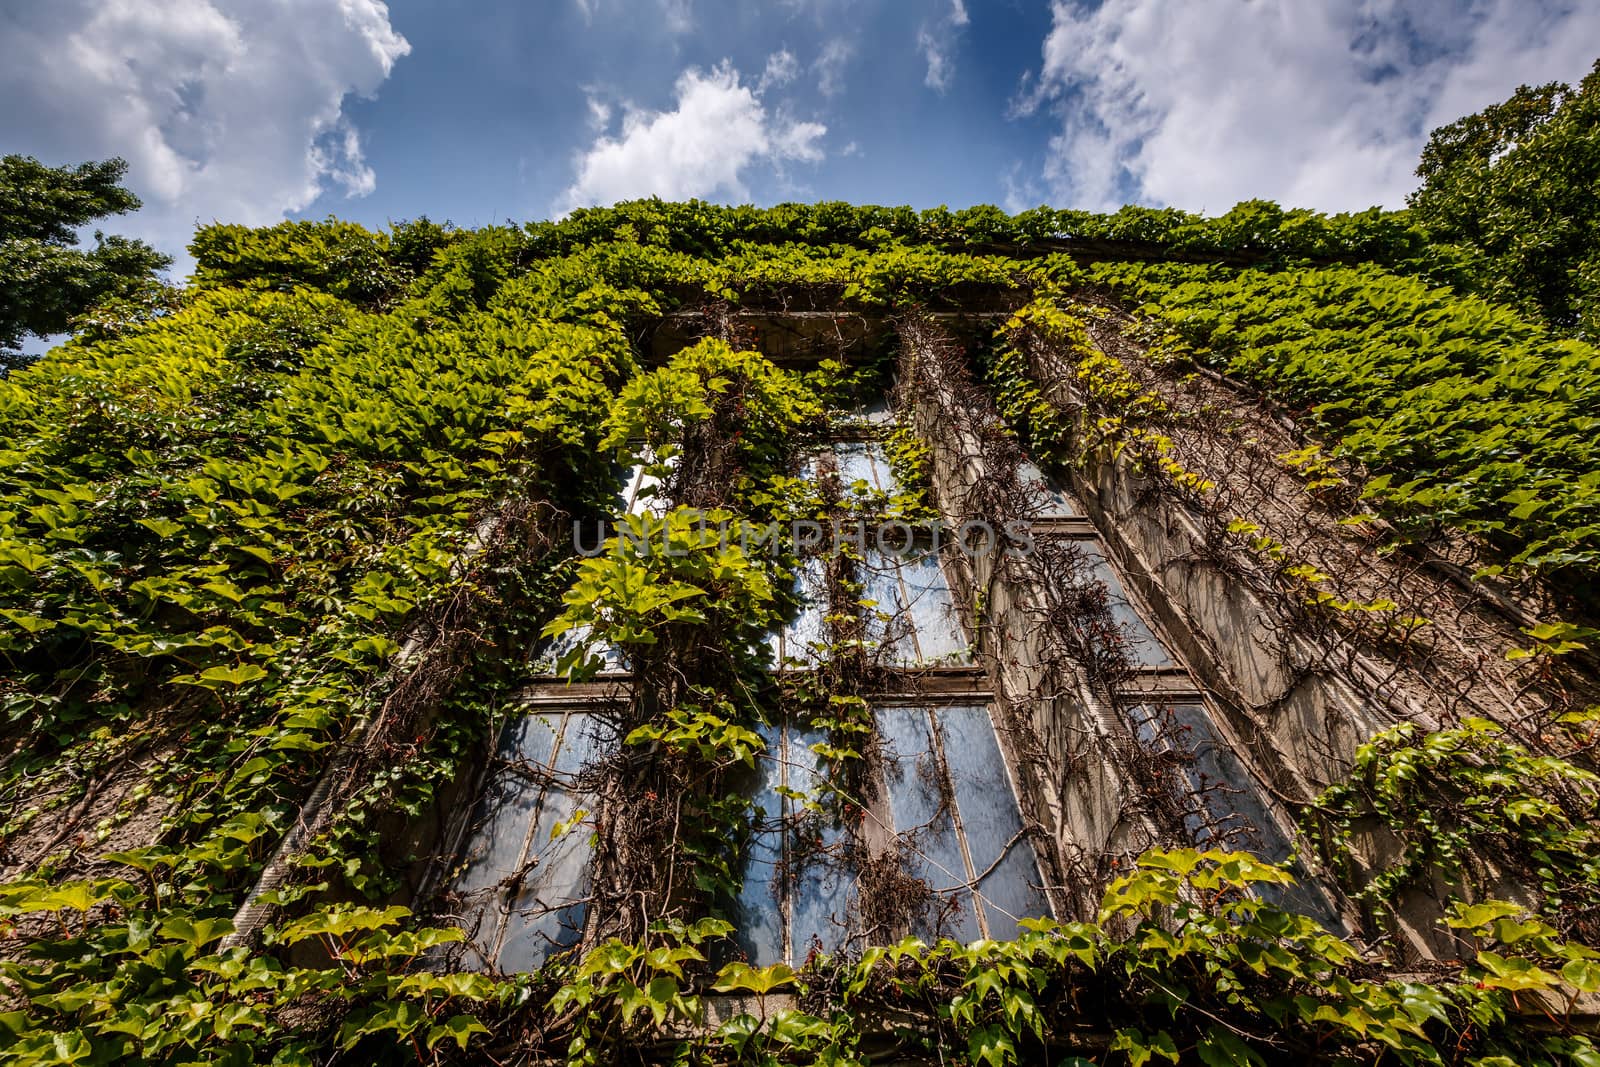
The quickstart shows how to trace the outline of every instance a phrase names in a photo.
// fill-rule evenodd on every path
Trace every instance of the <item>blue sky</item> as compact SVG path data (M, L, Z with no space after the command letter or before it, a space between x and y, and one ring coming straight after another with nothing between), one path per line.
M1427 130L1507 95L1518 83L1579 79L1600 53L1600 3L1584 0L782 0L758 5L709 0L162 0L0 0L0 149L61 163L121 154L146 208L114 225L179 255L196 221L261 223L334 214L374 225L423 214L465 225L549 217L575 206L654 194L735 202L835 199L893 204L1112 207L1132 200L1216 213L1249 196L1329 210L1402 205Z
M953 26L949 3L747 5L700 2L691 6L595 0L591 9L571 0L541 5L398 2L390 3L391 24L413 44L374 100L355 103L349 112L363 130L366 159L384 180L358 211L364 220L427 213L467 223L542 216L570 205L563 197L575 178L575 159L598 139L590 101L610 110L609 135L619 139L626 112L671 113L678 107L678 81L687 69L713 75L725 62L759 101L770 125L810 122L826 129L813 143L820 159L755 160L739 172L739 185L756 202L818 198L929 205L997 200L1000 175L1012 164L1039 167L1050 124L1041 116L1014 122L1003 117L1022 70L1039 64L1039 44L1051 27L1048 7L1004 2L968 13L965 27ZM927 85L928 59L918 33L926 33L942 58L943 90ZM353 214L335 191L307 211ZM726 199L737 190L724 186L693 191ZM777 77L761 81L777 55ZM430 159L418 159L418 145L426 145Z

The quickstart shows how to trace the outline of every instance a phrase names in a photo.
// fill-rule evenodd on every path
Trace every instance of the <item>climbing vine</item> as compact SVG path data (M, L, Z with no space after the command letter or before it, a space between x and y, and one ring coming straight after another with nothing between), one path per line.
M1217 219L1133 207L1114 214L787 205L765 210L648 201L474 232L417 220L378 234L338 221L201 229L192 283L139 315L115 315L0 384L0 865L0 1044L14 1063L556 1060L867 1064L888 1054L986 1064L1205 1062L1595 1063L1574 1009L1598 989L1589 667L1600 471L1592 430L1600 358L1493 305L1430 287L1423 237L1397 214L1322 216L1251 202ZM811 730L819 787L794 799L811 827L866 817L875 759L872 694L887 670L889 618L867 599L860 552L827 560L825 628L810 669L774 670L767 636L793 612L804 553L762 544L768 524L937 519L939 450L924 421L940 402L998 471L977 487L969 515L1016 514L1024 454L1056 473L1127 461L1200 518L1208 552L1287 595L1281 626L1352 662L1351 648L1434 673L1455 630L1407 576L1392 588L1342 565L1282 512L1235 493L1240 457L1259 456L1355 556L1427 546L1526 617L1517 647L1491 649L1514 708L1490 722L1457 693L1428 705L1431 722L1377 732L1305 813L1305 849L1376 914L1451 871L1439 922L1462 961L1402 977L1373 944L1270 902L1301 871L1236 852L1157 849L1100 878L1099 911L1080 922L1032 921L1015 941L876 943L930 896L889 852L845 856L878 888L866 942L793 968L740 959L730 905L760 812L733 783L774 754L768 737L785 720ZM534 974L481 973L463 964L466 931L446 905L453 839L415 830L464 806L497 726L518 715L536 647L551 642L561 678L584 686L621 661L629 680L606 704L614 742L581 782L598 803L557 828L589 840L594 857L585 935ZM867 344L802 372L762 357L743 323L788 308L891 319L899 338L931 339L926 312L989 315L973 351L988 389L982 398L952 340L927 381L906 360L882 445L898 494L847 485L820 455L834 410L882 388ZM1039 617L1107 691L1131 668L1082 558L1044 554L1033 572L1056 592ZM657 506L614 515L618 472L637 465L654 480ZM664 316L689 311L707 336L663 355L651 347ZM1376 825L1397 842L1397 861L1375 865L1356 839ZM597 554L577 557L570 528L609 521ZM1015 707L1012 740L1027 761L1048 761ZM1311 435L1257 447L1284 417ZM1527 1026L1528 997L1545 1006L1545 1025ZM981 620L990 587L966 589Z

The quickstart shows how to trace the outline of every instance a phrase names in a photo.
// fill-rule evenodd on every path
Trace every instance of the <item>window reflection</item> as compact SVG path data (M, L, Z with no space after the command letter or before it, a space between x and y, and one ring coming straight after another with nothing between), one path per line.
M505 972L534 970L557 951L577 943L585 919L588 884L589 833L582 825L553 837L557 824L572 821L578 809L594 805L576 789L574 778L598 753L599 719L588 712L574 711L566 713L528 714L506 726L497 750L499 766L486 789L463 867L453 888L464 898L464 921L480 965Z
M884 707L876 711L884 747L885 775L893 824L901 840L909 843L915 875L926 882L934 897L912 923L912 932L925 938L948 937L966 941L982 936L1009 938L1016 936L1018 919L1051 914L1033 847L1026 838L1020 810L986 705Z
M882 706L875 710L883 747L887 808L883 815L906 874L926 885L928 894L905 918L907 932L929 939L1014 938L1021 918L1051 915L1032 842L1026 838L1020 809L987 707L978 703L948 706ZM802 965L814 951L835 952L860 934L850 911L856 891L856 873L848 861L849 846L867 847L827 811L808 810L803 799L787 794L794 789L820 798L822 785L810 745L822 737L817 732L791 727L765 727L769 750L748 788L759 813L744 863L742 891L731 909L735 941L753 963Z
M1018 467L1018 481L1034 500L1035 506L1029 517L1043 519L1068 519L1082 517L1083 511L1054 481L1046 476L1034 462L1025 460Z
M788 725L763 727L767 750L747 787L757 810L743 869L742 889L731 909L735 941L752 963L763 966L778 962L801 966L812 952L835 952L846 944L850 935L849 903L856 883L846 855L847 834L826 805L808 807L805 797L822 800L824 786L811 745L824 739L820 732Z
M833 449L841 484L847 491L857 482L864 482L866 490L892 495L899 493L900 489L889 465L882 443L877 441L839 442Z
M903 558L869 549L864 562L864 599L874 602L869 609L868 637L884 649L886 663L900 667L965 666L973 662L958 611L938 558L931 550Z
M1118 576L1111 566L1099 545L1092 541L1081 540L1077 543L1090 564L1093 578L1107 589L1108 605L1113 619L1130 638L1125 648L1130 663L1136 667L1159 668L1177 666L1173 658L1129 600Z
M775 665L793 667L814 667L819 663L827 637L824 618L828 611L828 597L821 558L811 555L802 560L795 575L791 591L800 605L795 616L769 635L768 644Z
M1198 701L1181 701L1163 705L1141 704L1128 710L1139 740L1157 752L1177 751L1183 758L1179 771L1192 805L1185 815L1185 826L1197 847L1248 851L1276 864L1293 861L1293 846L1266 802L1264 789L1218 732L1208 708ZM1343 929L1343 922L1322 892L1303 875L1296 886L1260 886L1257 890L1262 897L1288 909L1313 917L1330 929Z

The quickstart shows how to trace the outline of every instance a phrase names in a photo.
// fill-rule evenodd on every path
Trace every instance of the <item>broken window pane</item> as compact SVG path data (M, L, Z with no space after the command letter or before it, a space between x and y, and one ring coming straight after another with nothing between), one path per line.
M506 727L497 754L500 765L492 776L480 807L477 828L467 848L465 865L454 887L465 899L464 914L479 965L507 973L536 969L555 951L576 943L581 934L587 893L588 831L580 825L557 837L552 836L558 823L568 822L593 799L576 794L572 780L595 756L600 723L598 717L585 712L526 715Z

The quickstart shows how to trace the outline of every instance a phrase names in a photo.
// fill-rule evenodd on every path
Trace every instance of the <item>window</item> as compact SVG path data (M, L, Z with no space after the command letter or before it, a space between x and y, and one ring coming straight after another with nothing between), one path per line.
M1036 500L1031 518L1047 520L1064 520L1081 518L1082 513L1078 506L1052 481L1048 479L1032 461L1024 460L1019 467L1018 476L1023 488L1030 491Z
M792 590L800 609L769 636L772 668L786 685L828 665L830 634L863 639L872 667L864 697L875 733L847 784L828 781L817 748L831 740L807 721L778 721L761 727L767 750L736 787L750 800L753 812L737 896L712 905L733 921L735 945L754 963L802 965L812 953L907 936L1004 939L1017 936L1020 920L1053 914L1052 891L1008 747L1017 742L997 726L991 680L977 662L946 567L956 566L951 535L913 522L904 545L858 542L858 550L834 560L832 534L801 560ZM583 938L588 890L589 832L554 833L595 801L585 793L585 767L618 745L604 702L629 679L628 666L612 649L598 678L585 686L545 685L535 691L544 702L506 727L456 885L475 928L471 946L485 966L507 972L532 969ZM1035 465L1024 461L1018 474L1032 501L1033 535L1070 543L1081 551L1085 578L1104 587L1111 617L1125 636L1132 673L1116 695L1135 737L1154 752L1184 751L1183 787L1193 803L1183 816L1196 844L1229 846L1251 834L1268 853L1288 848L1257 783L1219 735L1202 694L1126 588L1083 507ZM902 495L881 439L893 423L886 405L863 404L836 423L837 438L799 464L802 479L836 472L844 513L869 516ZM657 482L636 465L619 479L619 514L662 513L668 505ZM549 673L581 635L570 633L539 651L534 670Z
M659 516L666 510L666 501L660 497L661 485L660 480L646 469L646 464L633 464L627 471L620 496L622 505L621 514L634 515L649 513Z
M786 960L798 966L813 950L834 951L849 941L853 932L849 905L853 881L844 826L824 806L807 806L805 798L820 796L825 785L816 771L817 758L809 746L824 739L821 733L785 724L761 730L768 745L750 787L758 811L744 865L742 890L732 909L736 942L751 960L764 964Z
M801 606L796 616L774 631L768 642L775 666L801 668L815 665L826 640L824 625L826 587L820 558L812 556L803 559L791 591Z
M1042 520L1035 523L1036 536L1070 538L1083 553L1093 578L1105 588L1110 614L1127 639L1124 648L1133 671L1115 693L1137 740L1153 753L1179 755L1177 788L1185 795L1184 828L1198 848L1248 849L1274 862L1288 862L1293 854L1289 838L1267 799L1267 791L1224 738L1200 686L1159 637L1145 610L1134 603L1105 551L1097 531L1083 509L1032 464L1024 462L1019 473L1022 482L1035 486ZM1314 917L1330 928L1339 929L1343 923L1320 889L1305 879L1297 887L1262 887L1261 896Z
M1276 864L1293 861L1292 843L1265 801L1265 790L1219 733L1208 708L1198 698L1159 704L1149 703L1132 706L1128 714L1141 741L1156 751L1181 750L1186 758L1182 769L1191 805L1184 815L1186 827L1198 847L1249 851ZM1288 909L1312 916L1328 929L1343 929L1344 922L1314 881L1303 878L1295 886L1257 886L1260 896Z
M1020 918L1051 915L1033 848L1026 837L1013 782L1001 753L987 704L922 705L878 707L876 716L885 746L884 763L890 808L898 838L912 846L915 873L927 883L940 904L913 922L913 932L926 938L950 935L964 942L978 937L1015 938Z
M507 725L499 742L494 769L480 804L476 825L455 888L464 900L471 947L484 967L504 972L535 970L556 950L576 944L583 930L587 884L588 833L580 831L555 835L559 823L572 820L578 809L593 803L583 795L577 778L602 745L604 726L599 716L586 711L528 712Z
M1021 918L1052 915L1033 845L1025 831L1015 787L1002 753L987 703L943 703L925 698L910 704L886 697L873 707L880 743L882 777L875 795L858 808L855 797L831 805L812 745L826 739L820 732L787 724L765 730L769 748L749 788L759 813L743 870L743 887L733 912L737 943L753 962L802 964L813 951L833 952L859 941L863 933L862 909L875 910L859 895L873 890L862 876L861 863L901 865L896 902L905 909L895 928L876 930L876 940L892 940L909 933L926 938L1014 938Z
M1159 641L1139 611L1131 604L1120 580L1097 542L1083 540L1078 543L1091 565L1093 578L1106 588L1108 605L1113 620L1130 639L1125 647L1131 665L1137 668L1176 668L1177 664L1163 644Z
M1022 918L1052 915L1033 842L1026 833L1019 800L989 708L987 681L975 663L940 554L928 529L914 529L907 545L868 545L845 565L861 593L829 591L821 555L803 559L794 589L801 610L773 638L774 656L788 671L815 669L826 652L827 619L858 615L883 690L870 698L878 740L862 796L831 796L812 745L827 740L821 733L792 723L769 729L767 755L747 794L763 813L748 853L735 917L738 944L754 963L801 965L814 950L833 952L867 937L882 943L912 933L928 938L1013 937ZM901 492L880 441L873 438L889 421L881 405L858 414L841 428L849 436L803 462L802 477L815 479L820 470L836 470L845 503L861 497L885 501Z
M869 549L862 566L866 599L872 602L867 637L883 646L885 662L901 667L969 665L972 661L961 622L937 554L928 548L902 558Z

